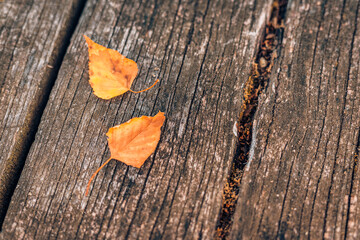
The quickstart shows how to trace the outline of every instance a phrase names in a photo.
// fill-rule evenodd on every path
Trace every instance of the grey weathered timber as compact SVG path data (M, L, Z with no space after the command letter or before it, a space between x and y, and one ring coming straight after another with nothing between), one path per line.
M359 69L360 49L359 0L337 1L333 0L323 1L305 1L295 0L289 2L286 19L283 45L280 56L273 69L273 73L267 88L259 101L258 111L255 116L252 148L248 168L242 180L231 239L345 239L360 239L359 171L356 161L356 150L359 146L360 105L360 73Z
M31 142L34 137L37 125L40 119L40 115L50 91L54 76L59 64L59 59L66 45L65 41L69 38L69 32L78 12L81 7L82 1L78 0L49 1L41 0L27 1L0 1L0 222L1 224L5 209L15 185Z
M103 239L177 239L211 239L215 232L215 225L220 211L223 188L234 153L236 142L233 130L242 102L242 86L248 77L252 60L271 6L271 1L259 0L221 1L101 1L89 0L86 5L61 67L23 171L6 216L1 237L20 239L92 239L96 238ZM143 115L155 115L159 110L164 111L167 118L162 130L162 135L157 149L140 170L112 160L93 180L88 198L84 196L86 185L91 175L109 156L105 134L110 127ZM144 89L159 78L160 82L155 88L140 94L127 93L111 100L102 100L93 95L88 80L88 55L83 33L98 43L117 50L126 56L137 61L140 72L131 89L137 90Z

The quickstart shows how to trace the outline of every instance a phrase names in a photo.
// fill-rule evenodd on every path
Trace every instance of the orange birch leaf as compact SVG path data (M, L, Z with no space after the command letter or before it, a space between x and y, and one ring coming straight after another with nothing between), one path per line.
M94 42L88 37L84 35L84 37L88 45L89 59L89 74L90 78L89 82L96 96L103 99L109 99L120 95L128 91L136 93L145 91L155 86L158 80L150 87L144 90L138 92L130 90L132 84L138 73L138 68L136 62L127 58L115 50L107 48Z
M100 167L96 171L89 180L85 195L87 195L90 187L90 183L96 175L111 159L115 159L133 167L140 168L148 157L154 152L159 141L160 140L161 128L165 120L164 112L160 112L153 117L143 116L139 118L134 118L123 124L110 128L106 135L108 136L108 142L111 154L110 158Z

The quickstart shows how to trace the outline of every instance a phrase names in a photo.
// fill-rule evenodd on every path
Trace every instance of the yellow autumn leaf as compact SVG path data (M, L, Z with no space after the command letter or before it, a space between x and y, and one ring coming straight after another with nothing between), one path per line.
M88 194L90 183L96 175L112 158L134 167L140 168L148 157L154 152L160 139L161 132L161 128L165 120L164 112L160 112L153 117L145 116L138 118L134 118L123 124L110 128L107 134L108 138L108 142L111 154L110 158L100 167L96 171L89 180L86 191L86 195Z
M128 91L136 93L145 91L153 87L159 80L158 80L150 87L144 90L136 92L130 89L131 86L138 73L138 68L136 62L127 58L115 50L107 48L94 42L88 37L84 35L84 37L88 45L89 59L89 74L90 78L89 82L96 96L103 99L109 99L120 95Z

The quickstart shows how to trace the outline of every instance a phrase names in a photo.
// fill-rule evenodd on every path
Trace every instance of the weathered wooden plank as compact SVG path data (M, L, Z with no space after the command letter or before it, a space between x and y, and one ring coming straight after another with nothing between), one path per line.
M360 96L359 58L360 50L359 0L341 1L296 1L289 1L285 27L284 43L279 60L276 64L268 86L260 100L254 123L251 156L248 168L243 176L231 239L276 239L324 239L358 239L360 230L358 219L360 206L357 200L359 196L359 174L355 161L356 149L359 145L359 136L360 114L359 110Z
M233 2L224 0L214 1L121 1L93 1L88 1L71 44L65 57L17 188L12 199L4 224L2 236L6 238L48 238L72 239L77 238L140 239L211 238L214 234L222 196L222 186L227 176L229 166L233 157L236 139L232 131L242 102L242 85L247 79L255 49L270 9L271 1L246 0ZM141 115L154 115L160 110L164 111L167 118L158 148L140 170L113 161L99 173L91 187L89 197L84 196L86 184L92 174L109 155L105 134L110 127ZM137 61L141 69L133 88L142 89L151 84L157 77L161 80L160 85L147 92L139 94L128 93L109 101L99 99L94 96L88 83L87 47L81 34L86 34L101 44L118 50L128 57Z
M40 116L54 80L54 76L59 68L59 60L64 54L67 42L71 33L71 25L76 19L83 4L81 0L52 1L35 0L31 1L0 1L0 8L0 183L0 225L2 222L6 208L12 193L18 180L23 163L40 120Z

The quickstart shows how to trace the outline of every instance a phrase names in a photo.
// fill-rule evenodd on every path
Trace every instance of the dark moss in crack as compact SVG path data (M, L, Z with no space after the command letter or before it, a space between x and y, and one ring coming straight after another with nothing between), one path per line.
M246 83L244 90L242 107L240 112L237 126L238 134L238 141L235 155L232 164L229 176L224 186L223 194L222 207L219 218L215 235L215 239L226 239L231 229L234 214L238 197L239 190L245 167L248 162L248 158L252 139L252 132L254 116L257 109L258 99L263 90L266 88L275 60L278 56L283 35L284 25L284 19L288 0L275 0L272 5L270 20L266 24L262 39L254 61L250 75Z

